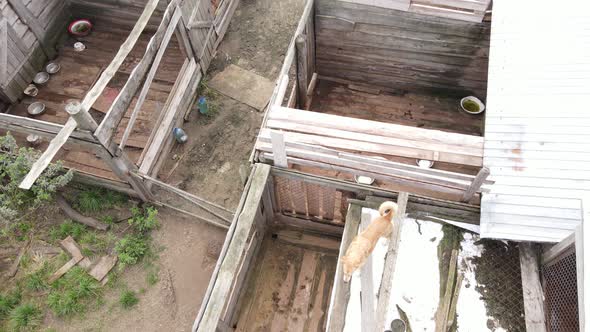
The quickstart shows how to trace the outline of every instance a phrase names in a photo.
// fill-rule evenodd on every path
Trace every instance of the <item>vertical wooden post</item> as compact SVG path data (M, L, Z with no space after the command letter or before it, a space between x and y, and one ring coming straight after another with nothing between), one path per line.
M490 171L488 167L483 167L478 173L475 178L472 182L471 184L464 193L462 198L461 201L464 202L468 202L475 194L480 188L489 175Z
M299 34L295 40L296 52L297 81L298 108L305 108L307 101L307 93L308 81L307 77L308 59L308 55L306 39L305 35Z
M131 172L137 171L137 167L128 158L122 151L120 156L113 155L110 151L116 151L116 146L110 149L101 143L100 146L96 151L99 157L110 166L113 171L117 176L131 185L131 186L142 200L149 201L153 199L153 196L145 184L141 179L132 176ZM99 126L86 109L83 109L81 103L78 101L74 101L67 104L65 108L66 112L76 121L78 128L94 132Z
M9 75L8 70L8 24L6 18L1 18L0 21L0 84L7 84Z
M525 316L526 331L531 332L546 332L543 297L543 292L540 280L539 271L538 253L531 243L523 242L519 244L520 250L520 260Z
M273 130L271 133L271 139L272 149L274 157L274 165L280 167L287 168L288 166L285 143L284 140L284 135L282 132Z
M398 210L394 218L394 226L390 237L384 265L380 288L378 294L378 303L376 309L376 331L384 331L386 326L388 326L386 319L389 308L389 303L395 268L403 224L404 216L406 212L407 204L409 196L408 192L400 192L397 200Z

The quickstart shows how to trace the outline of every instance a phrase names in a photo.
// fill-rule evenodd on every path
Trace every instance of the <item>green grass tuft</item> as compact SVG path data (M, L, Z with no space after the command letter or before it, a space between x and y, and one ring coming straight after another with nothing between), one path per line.
M88 303L100 296L100 286L98 282L91 277L81 267L74 267L65 275L52 284L52 289L48 296L47 303L50 309L58 316L68 316L85 312Z
M127 290L122 293L121 294L119 300L120 305L125 309L129 309L134 306L139 302L139 299L134 291L130 290Z
M24 331L31 330L36 327L41 323L42 313L40 309L36 306L32 304L22 304L14 309L10 314L9 323L11 330L16 331Z
M24 282L25 288L31 291L42 291L48 289L49 287L47 280L49 273L49 263L45 262L42 268L37 271L30 274L26 276Z
M67 220L61 224L57 227L52 227L50 231L50 238L54 241L62 240L68 236L72 236L78 242L87 231L87 226L74 222L70 220Z
M20 291L21 290L17 289L7 294L0 294L0 320L8 316L9 313L20 303L22 296Z
M159 279L158 275L156 271L150 271L146 276L146 282L151 286L155 285L159 280Z
M84 213L97 213L121 204L127 202L128 197L124 195L107 189L95 187L87 187L78 194L77 199L77 203L76 205L79 210Z

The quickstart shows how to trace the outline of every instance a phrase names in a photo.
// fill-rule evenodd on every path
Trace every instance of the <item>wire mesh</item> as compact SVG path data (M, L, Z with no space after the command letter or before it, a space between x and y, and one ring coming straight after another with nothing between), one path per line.
M519 248L517 243L489 240L480 240L484 248L481 256L475 258L477 289L481 295L485 303L487 313L489 317L493 317L501 327L508 331L516 331L514 332L526 331L524 316L524 309ZM490 324L494 325L496 323L490 320L487 325L491 328Z
M545 295L545 313L546 317L547 331L562 332L579 331L578 301L577 282L576 260L575 251L572 247L562 255L551 262L542 266L541 271Z

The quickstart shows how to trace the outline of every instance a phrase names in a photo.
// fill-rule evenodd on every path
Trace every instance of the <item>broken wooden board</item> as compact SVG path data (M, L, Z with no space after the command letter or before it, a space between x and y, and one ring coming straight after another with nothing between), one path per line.
M93 277L98 281L102 281L109 272L115 265L118 259L117 256L108 255L106 256L102 256L93 268L90 270L89 275Z
M275 83L268 79L232 64L223 71L213 77L209 83L210 87L229 97L246 104L259 110L263 110L268 103L275 86Z
M60 242L60 246L66 251L74 258L80 258L81 261L84 257L81 252L80 248L75 241L71 236L68 236Z
M49 278L49 282L50 284L57 280L58 279L66 273L73 267L80 262L83 258L84 257L80 256L78 257L74 257L71 259L66 263L59 269Z

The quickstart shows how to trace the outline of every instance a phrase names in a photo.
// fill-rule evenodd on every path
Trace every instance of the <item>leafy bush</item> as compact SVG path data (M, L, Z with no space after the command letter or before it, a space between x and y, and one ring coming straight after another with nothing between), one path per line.
M118 242L115 247L115 251L117 252L119 261L123 266L128 265L133 265L137 263L149 250L148 239L135 235L127 235Z
M125 290L120 296L119 301L121 305L124 309L128 309L132 307L137 304L139 300L135 292L131 290Z
M104 188L94 187L86 187L77 195L77 208L84 213L97 213L124 203L129 199L124 195Z
M13 291L6 295L0 294L0 319L7 317L10 312L20 303L21 299L21 293L18 289Z
M42 317L42 313L40 309L36 306L32 304L22 304L14 309L11 313L9 323L11 330L15 331L19 331L30 330L38 326L41 322Z
M68 316L79 313L83 313L86 309L88 302L100 295L100 286L98 282L87 274L82 268L76 266L63 276L52 284L52 289L48 295L47 302L50 309L58 316Z
M160 226L156 217L158 213L157 209L150 207L143 209L136 207L131 208L132 218L128 221L138 232L145 233Z
M17 220L21 217L35 210L53 198L53 194L60 188L64 186L71 181L73 175L72 170L65 172L61 162L50 164L36 181L30 190L23 190L18 187L31 168L33 164L38 158L41 153L31 148L23 147L19 148L14 138L9 134L0 137L0 219L9 222Z

